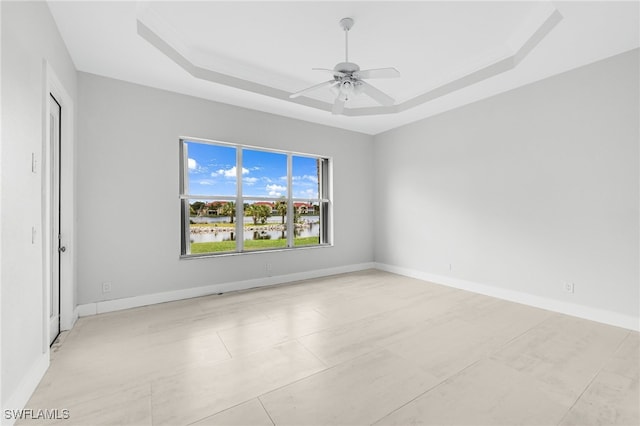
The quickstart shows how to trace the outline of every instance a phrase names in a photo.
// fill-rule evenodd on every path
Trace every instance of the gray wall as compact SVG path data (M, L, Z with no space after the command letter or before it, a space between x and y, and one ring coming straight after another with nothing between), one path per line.
M45 2L2 2L0 4L2 11L2 97L2 113L1 204L2 248L1 269L2 297L1 301L2 405L17 398L16 392L20 389L24 392L25 380L30 377L37 383L38 377L33 377L34 366L43 359L43 340L46 332L43 328L42 168L45 85L43 61L47 60L71 96L76 97L76 71ZM31 172L31 153L36 155L38 165L36 174ZM36 227L36 240L32 245L31 227Z
M376 136L374 141L376 228L375 262L444 277L448 277L639 318L639 124L638 49L418 122ZM565 280L575 284L575 294L565 294L562 284Z
M372 210L372 153L370 136L235 107L79 72L77 194L78 300L79 304L265 277L265 263L271 263L274 276L369 262L373 262ZM334 162L334 201L335 247L187 260L180 260L178 141L181 135L331 156ZM100 292L103 281L112 281L112 292L105 295Z

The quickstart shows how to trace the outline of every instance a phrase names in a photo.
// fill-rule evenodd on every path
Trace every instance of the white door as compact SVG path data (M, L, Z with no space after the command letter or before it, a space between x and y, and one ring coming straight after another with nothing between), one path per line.
M60 171L61 107L52 95L50 97L50 120L51 166L49 169L51 174L50 178L51 186L51 216L52 220L51 227L51 248L50 246L51 260L50 315L50 345L56 339L60 331L60 255L66 249L61 245L60 230Z

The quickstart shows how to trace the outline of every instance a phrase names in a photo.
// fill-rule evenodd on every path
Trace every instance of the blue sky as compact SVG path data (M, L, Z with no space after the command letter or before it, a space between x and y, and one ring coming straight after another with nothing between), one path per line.
M236 172L236 149L231 147L191 142L187 141L188 155L188 172L189 184L187 192L193 195L212 195L235 196ZM274 197L287 196L287 163L285 154L244 149L242 173L243 179L243 196ZM318 197L317 162L313 157L293 156L293 198L305 198L314 199Z

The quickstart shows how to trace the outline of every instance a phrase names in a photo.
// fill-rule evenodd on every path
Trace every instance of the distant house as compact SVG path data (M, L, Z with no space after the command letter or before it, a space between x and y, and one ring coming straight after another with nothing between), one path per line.
M222 215L225 205L229 202L223 201L214 201L205 205L206 209L206 214L209 215Z
M314 208L311 204L302 202L295 202L294 204L294 208L295 208L298 214L305 214L310 213L308 212Z
M276 204L272 202L261 201L253 203L255 205L263 205L268 206L271 210L271 214L275 214L279 213L277 211Z

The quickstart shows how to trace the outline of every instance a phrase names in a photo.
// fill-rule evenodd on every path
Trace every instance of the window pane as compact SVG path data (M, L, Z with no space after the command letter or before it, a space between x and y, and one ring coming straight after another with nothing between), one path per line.
M185 192L190 195L219 196L236 196L236 148L195 142L185 141L186 150L188 157L187 163L188 171L188 184Z
M235 216L235 203L230 201L192 200L194 199L188 199L189 217L189 238L191 254L231 252L236 251L236 243Z
M293 174L292 174L293 198L298 198L319 199L319 175L320 177L319 160L317 158L297 156L293 156L292 161Z
M287 196L287 158L286 154L245 149L243 151L243 192L244 196L255 197L276 197Z
M244 241L244 251L269 249L272 248L283 248L287 246L287 241L286 222L287 218L286 214L287 204L285 199L278 201L245 201L244 206L244 212L245 214L243 227Z
M320 230L321 226L319 210L319 203L315 201L310 203L304 202L294 202L294 227L295 231L294 242L294 246L315 245L320 244Z
M239 252L241 246L243 251L269 250L294 246L306 246L330 243L329 160L310 156L288 154L245 148L241 146L181 140L181 159L184 169L181 179L181 254L191 255ZM235 200L242 200L243 218L236 223L238 211ZM239 241L236 230L243 235L243 241ZM242 180L242 187L238 183L239 173ZM288 189L288 182L292 182L292 187Z

